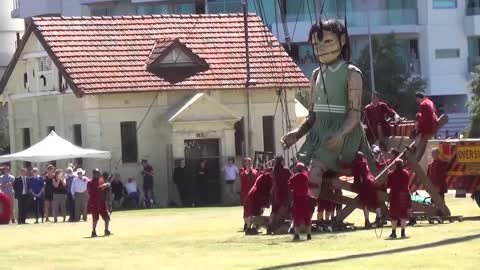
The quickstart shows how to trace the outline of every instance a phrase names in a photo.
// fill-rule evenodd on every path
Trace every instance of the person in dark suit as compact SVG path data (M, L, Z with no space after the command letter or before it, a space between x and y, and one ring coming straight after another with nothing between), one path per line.
M18 224L26 224L26 218L28 209L28 205L30 189L30 178L26 176L28 172L26 168L22 168L20 172L20 176L14 179L14 195L18 202Z

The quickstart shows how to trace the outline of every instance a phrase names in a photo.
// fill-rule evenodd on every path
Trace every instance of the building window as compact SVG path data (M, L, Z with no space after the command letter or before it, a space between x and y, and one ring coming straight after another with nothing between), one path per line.
M264 116L262 117L263 127L263 135L264 151L266 152L270 152L275 153L275 146L274 117L272 116Z
M113 8L109 7L105 7L101 8L97 7L96 8L92 7L90 10L91 17L92 16L113 16Z
M73 143L78 146L81 147L82 147L82 137L81 124L74 124L73 127ZM77 167L82 167L83 165L83 159L81 158L76 158L75 161Z
M121 131L120 129L121 136L122 158L122 163L136 163L138 160L138 147L136 127L136 121L130 121L128 122L121 122L120 125Z
M457 8L457 1L455 0L433 0L433 8L436 9L453 9Z
M137 5L137 15L143 15L162 14L169 14L170 12L169 6L168 3L158 3L154 4L141 4Z
M475 15L479 15L480 13L480 0L468 0L467 3L467 16Z
M39 61L39 71L42 72L51 71L52 67L52 62L50 58L48 57L41 57Z
M242 9L241 1L235 0L208 0L208 11L210 14L227 13L239 13L243 10Z
M235 150L235 155L238 156L243 157L245 153L245 134L244 123L244 119L242 116L242 119L234 124Z
M435 56L437 59L454 58L459 58L460 56L460 50L458 49L436 49L435 52Z
M23 149L27 149L28 148L31 146L30 129L28 128L24 128L22 129L23 143ZM24 167L29 168L31 168L31 162L24 162Z

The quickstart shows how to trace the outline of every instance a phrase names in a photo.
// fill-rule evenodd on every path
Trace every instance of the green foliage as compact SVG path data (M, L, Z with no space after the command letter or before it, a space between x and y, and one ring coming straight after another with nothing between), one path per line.
M471 99L468 103L469 108L472 121L469 134L469 138L480 138L480 66L476 66L473 74L473 78L470 84L472 95Z
M420 78L411 76L407 70L399 54L400 47L393 33L384 36L372 37L372 41L373 61L376 89L381 95L383 100L390 104L401 115L409 118L413 118L417 109L417 105L414 96L415 92L424 90L427 84ZM360 57L356 62L364 74L364 101L364 105L370 102L371 87L370 72L370 65L369 48L367 45L362 51Z

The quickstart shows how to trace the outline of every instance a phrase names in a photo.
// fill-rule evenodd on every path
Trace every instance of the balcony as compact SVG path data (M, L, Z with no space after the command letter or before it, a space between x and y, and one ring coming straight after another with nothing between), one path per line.
M400 34L414 34L419 32L418 21L418 14L417 9L390 9L363 11L347 11L347 16L349 31L350 35L366 35L368 32L368 26L370 21L370 32L373 34L386 34L392 32ZM293 42L305 42L308 38L308 31L301 31L298 29L310 29L312 20L315 21L315 15L307 12L293 12L286 15L287 26L290 34L295 33ZM283 25L279 19L279 23L272 23L272 32L277 34L277 27L279 35L278 39L284 42L283 29ZM323 18L344 20L343 12L337 13L325 12Z

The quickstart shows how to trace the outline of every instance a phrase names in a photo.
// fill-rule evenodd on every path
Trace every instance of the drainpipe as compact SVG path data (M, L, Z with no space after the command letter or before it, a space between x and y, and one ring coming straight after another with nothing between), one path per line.
M246 49L245 54L246 52L246 84L245 82L247 101L247 137L246 144L247 156L251 156L253 152L252 145L252 134L251 129L252 131L251 120L251 108L250 89L249 91L250 83L250 70L249 55L248 32L248 11L247 0L242 0L242 6L244 18L245 45Z

